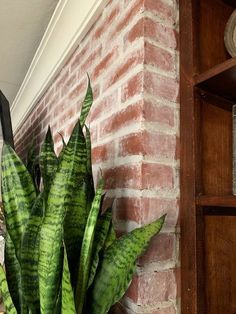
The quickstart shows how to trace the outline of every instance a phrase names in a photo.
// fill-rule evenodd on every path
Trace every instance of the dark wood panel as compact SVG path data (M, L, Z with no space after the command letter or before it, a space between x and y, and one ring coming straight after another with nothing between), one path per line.
M213 105L203 100L202 102L201 121L202 163L202 188L203 186L202 194L217 195L232 195L232 113L228 111Z
M233 10L232 6L226 5L223 1L219 0L206 0L202 1L198 1L199 5L199 74L218 64L222 63L230 57L225 48L224 41L224 32L226 24Z
M203 195L201 195L197 197L196 201L198 206L204 206L223 207L230 207L235 208L235 214L236 212L236 196L231 195L221 196Z
M205 247L206 257L205 261L206 273L206 314L236 314L236 256L235 252L236 242L236 216L205 216Z
M222 97L210 92L200 88L196 87L195 89L197 94L199 95L200 99L204 99L205 101L213 104L225 110L231 111L232 113L232 107L235 103L235 102L228 100Z
M180 140L180 173L180 187L181 191L180 198L181 246L181 311L184 314L190 313L194 314L197 313L198 304L197 281L197 246L196 229L197 223L195 197L196 189L196 180L195 171L196 167L195 150L196 147L195 126L193 122L195 118L194 98L193 77L197 70L197 55L198 51L195 40L195 36L197 23L197 3L189 0L180 0L180 61L181 65L180 70Z
M231 101L236 102L236 88L235 90L236 82L236 56L216 66L201 74L195 76L194 80L196 85L205 90L225 98Z
M236 0L222 0L223 2L233 7L234 8L236 8Z

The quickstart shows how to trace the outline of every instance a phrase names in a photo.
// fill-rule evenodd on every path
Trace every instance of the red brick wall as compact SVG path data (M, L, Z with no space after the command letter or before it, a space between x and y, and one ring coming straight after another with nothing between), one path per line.
M179 312L179 229L178 225L179 169L179 101L178 64L179 55L178 48L178 0L112 0L107 6L47 91L15 135L16 149L23 156L34 135L39 146L46 132L47 125L50 124L55 137L57 153L61 148L61 141L57 131L61 132L67 140L78 117L87 82L86 71L90 74L95 97L88 123L92 132L93 160L95 173L100 167L106 178L109 197L116 197L114 208L114 220L117 230L121 233L156 219L163 213L168 213L167 221L161 234L153 239L147 252L139 261L136 275L123 303L129 313L171 314Z

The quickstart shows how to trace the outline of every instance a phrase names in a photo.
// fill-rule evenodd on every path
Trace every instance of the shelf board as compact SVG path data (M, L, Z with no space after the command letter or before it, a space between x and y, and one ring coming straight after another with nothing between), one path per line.
M194 77L194 82L196 86L211 93L213 93L230 101L233 103L236 103L236 56L212 68L205 72Z
M222 0L223 2L233 7L236 7L236 0Z
M197 197L196 201L197 205L201 206L218 207L235 207L236 209L236 196L231 195L227 196L217 196L205 195L201 195Z

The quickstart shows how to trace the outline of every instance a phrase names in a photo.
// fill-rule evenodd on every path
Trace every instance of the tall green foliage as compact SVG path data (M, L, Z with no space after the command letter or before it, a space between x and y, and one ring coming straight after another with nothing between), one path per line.
M39 162L42 178L42 188L39 192L33 169L35 162L28 162L27 168L12 148L4 144L2 155L2 195L7 231L6 235L5 262L6 273L0 267L0 291L2 295L7 313L12 314L80 314L84 313L101 314L107 313L112 305L122 297L128 287L134 272L136 259L146 248L152 236L159 232L164 222L165 216L148 225L137 229L128 234L116 239L112 223L112 213L110 208L102 215L101 208L104 196L103 190L104 182L101 178L95 193L92 174L90 133L85 124L86 119L93 101L92 89L89 81L87 92L82 107L80 118L73 130L70 139L64 146L60 156L55 156L52 134L49 128L39 156ZM35 161L35 154L31 151L31 159Z

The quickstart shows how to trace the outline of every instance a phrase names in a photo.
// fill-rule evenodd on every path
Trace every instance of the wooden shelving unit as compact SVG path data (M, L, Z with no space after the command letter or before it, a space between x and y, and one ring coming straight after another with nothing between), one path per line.
M194 79L195 85L204 90L222 97L232 102L236 102L236 90L235 86L236 78L236 57L228 60L220 64L215 66L208 70L202 73L195 76Z
M182 277L181 282L181 314L230 314L236 313L236 252L236 196L232 196L232 107L236 102L236 58L231 58L224 47L224 32L226 24L231 14L236 8L236 1L230 0L180 0L180 43L181 73L180 77L181 139L181 260Z
M230 196L232 195L226 196L217 196L201 195L196 198L196 204L199 206L218 207L230 207L235 208L235 212L236 210L236 196Z

